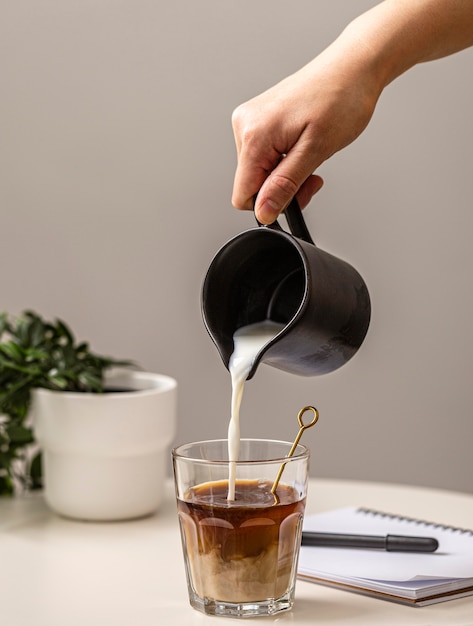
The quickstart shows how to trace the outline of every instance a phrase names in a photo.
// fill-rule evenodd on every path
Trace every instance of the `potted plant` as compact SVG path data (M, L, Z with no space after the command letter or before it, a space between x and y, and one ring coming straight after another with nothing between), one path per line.
M94 354L86 342L77 342L69 327L61 319L50 323L34 312L27 311L16 319L3 312L0 316L0 460L0 495L13 495L24 489L44 488L45 500L58 513L75 518L94 520L126 519L153 513L160 505L167 456L166 449L170 444L175 432L177 383L170 377L131 369L132 363Z

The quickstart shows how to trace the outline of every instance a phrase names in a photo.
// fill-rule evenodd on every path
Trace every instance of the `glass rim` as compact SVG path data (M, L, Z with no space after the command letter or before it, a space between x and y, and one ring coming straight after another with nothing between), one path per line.
M227 444L229 439L218 439L204 440L180 444L172 449L172 459L196 463L214 465L223 465L227 466L231 462L227 459L218 459L202 458L186 455L181 452L186 448L207 444ZM269 458L254 459L248 460L238 460L234 462L237 466L257 464L270 464L288 462L304 459L310 457L310 451L308 447L300 443L298 443L292 456L277 456ZM283 440L277 440L258 438L241 438L240 442L268 443L288 446L288 452L292 447L294 443Z

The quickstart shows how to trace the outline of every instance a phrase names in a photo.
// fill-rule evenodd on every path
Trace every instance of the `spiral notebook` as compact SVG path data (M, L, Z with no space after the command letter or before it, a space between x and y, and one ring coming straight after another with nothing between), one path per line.
M466 596L473 595L473 531L440 525L363 508L348 507L305 517L303 529L307 531L378 535L390 534L435 537L439 543L438 549L431 553L387 552L383 550L301 546L297 576L301 579L404 604L420 606Z

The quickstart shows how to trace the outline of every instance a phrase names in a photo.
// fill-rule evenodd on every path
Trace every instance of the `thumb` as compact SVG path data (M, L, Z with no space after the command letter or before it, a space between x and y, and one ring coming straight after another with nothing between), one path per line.
M289 153L279 163L273 171L269 174L258 193L255 205L255 216L261 224L272 224L289 204L295 195L300 192L302 202L301 207L306 205L314 193L319 190L323 182L320 177L311 175L312 169L307 170L307 163L298 159L295 154Z

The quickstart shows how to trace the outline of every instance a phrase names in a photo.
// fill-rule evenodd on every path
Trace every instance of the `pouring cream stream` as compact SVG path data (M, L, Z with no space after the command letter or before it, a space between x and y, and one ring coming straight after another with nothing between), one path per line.
M232 387L231 416L228 432L229 475L227 500L235 501L236 462L239 458L240 442L240 408L245 382L257 355L261 349L283 329L285 325L268 320L255 323L240 328L233 334L234 349L229 362L229 370L231 375Z

